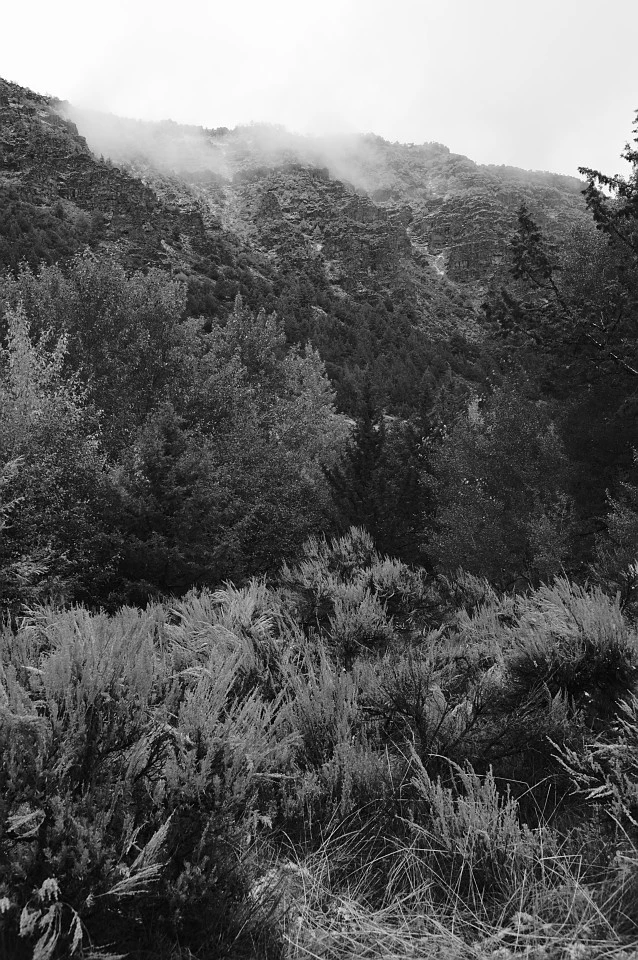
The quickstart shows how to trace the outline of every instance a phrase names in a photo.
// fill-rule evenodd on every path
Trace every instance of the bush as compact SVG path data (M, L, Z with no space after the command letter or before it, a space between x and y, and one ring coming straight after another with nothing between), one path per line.
M534 690L546 688L552 697L562 694L576 710L581 710L589 727L598 729L616 715L621 700L633 691L638 675L638 648L636 634L624 618L618 597L612 599L597 588L588 589L577 586L560 577L550 586L542 586L522 605L511 648L506 656L505 671L512 699L523 698Z
M471 765L453 766L452 786L444 786L439 779L433 781L418 758L413 756L414 773L410 783L417 797L412 820L409 825L413 839L405 854L418 863L426 878L438 887L445 899L450 892L467 899L469 905L482 902L487 895L507 895L512 888L519 885L525 873L534 870L541 852L541 837L519 821L517 803L506 790L505 795L498 789L491 769L482 777L476 774ZM547 831L543 841L547 845Z
M176 940L216 956L238 937L250 937L250 924L240 912L252 877L245 837L259 831L274 809L279 774L288 768L296 735L285 730L281 699L265 702L257 689L237 697L237 673L244 653L235 649L216 650L206 666L194 664L175 670L176 655L165 612L153 606L146 612L128 609L111 618L75 608L62 613L43 608L24 621L15 635L6 629L0 647L0 899L3 904L3 934L10 956L20 956L21 928L35 939L48 937L40 948L68 952L81 930L84 945L116 942L120 949L158 948L164 939Z
M571 929L587 940L635 935L638 698L632 697L637 643L618 599L559 580L524 596L500 596L473 577L449 586L445 618L430 632L411 619L411 595L419 615L432 599L431 582L410 569L374 555L359 569L347 559L370 542L355 531L348 542L311 544L305 561L284 571L284 585L270 588L263 580L193 592L169 605L122 609L114 615L40 606L0 632L0 944L6 955L19 959L105 956L109 949L164 958L279 957L282 950L364 950L363 929L370 931L371 943L413 949L416 926L419 951L431 949L422 925L432 923L494 951L494 924L515 944L556 936L566 950ZM325 614L302 627L294 616L310 595L326 597ZM290 861L299 861L304 884L290 893L278 881ZM593 678L614 708L588 713ZM396 903L411 918L398 938ZM293 922L293 915L311 931L306 938Z
M364 529L353 527L342 537L331 540L311 538L304 545L302 558L294 567L284 563L280 576L294 614L306 631L318 630L322 636L330 638L337 655L350 666L360 651L384 647L398 632L405 636L416 633L422 625L424 612L432 603L432 590L425 572L411 568L402 562L381 556L374 548L373 540Z

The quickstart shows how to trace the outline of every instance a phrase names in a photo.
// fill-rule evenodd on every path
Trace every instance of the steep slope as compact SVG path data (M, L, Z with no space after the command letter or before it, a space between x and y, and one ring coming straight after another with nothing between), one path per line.
M233 295L247 270L236 263L244 252L240 243L209 216L205 224L196 204L171 202L110 161L96 158L72 121L62 115L57 101L0 79L0 219L2 238L0 265L15 267L23 257L35 265L41 260L52 262L87 246L117 246L131 268L155 265L194 276L214 276L236 283Z
M170 122L152 123L75 110L71 105L0 80L0 265L16 270L22 258L32 265L64 259L85 247L115 249L130 270L159 265L187 283L189 312L222 323L239 292L251 307L278 311L290 342L312 342L323 356L343 409L354 410L367 379L389 412L408 414L449 366L470 378L482 332L479 307L487 284L499 273L521 199L554 234L568 229L584 213L578 180L477 165L437 144L413 145L391 144L376 136L314 139L264 125L209 130Z
M332 141L333 169L368 191L374 202L392 209L400 202L409 204L412 215L409 231L411 242L439 258L437 264L453 280L466 284L485 283L501 262L508 237L514 225L516 212L522 201L528 205L543 227L551 234L561 233L583 218L582 182L574 178L507 167L481 166L437 143L419 145L390 143L373 134L361 138Z
M168 202L199 210L204 218L216 220L282 271L300 273L340 298L380 294L396 301L408 299L425 320L430 332L445 335L460 328L477 335L470 304L455 286L448 284L435 258L421 245L412 243L408 230L413 215L407 202L380 205L350 181L333 175L329 163L329 143L300 137L278 128L258 125L231 130L207 130L167 122L155 124L78 111L64 103L59 109L76 121L95 153L105 154L147 185Z
M356 274L362 265L367 276L376 275L378 267L397 269L396 253L430 267L477 292L500 266L519 206L524 201L546 231L557 238L584 219L583 183L576 178L502 166L482 166L436 142L419 145L392 143L374 135L327 138L305 138L276 127L257 125L232 130L186 127L173 123L151 124L68 109L95 149L130 167L131 171L150 181L160 170L188 184L226 224L255 238L256 219L266 212L254 194L269 194L268 209L274 214L273 197L279 199L284 219L311 224L316 220L316 184L300 184L300 171L314 169L322 181L340 181L343 190L366 197L368 203L336 203L331 212L337 221L348 272ZM346 237L352 235L351 250L361 250L353 223L375 223L378 229L384 220L399 232L376 230L385 234L381 247L373 235L361 238L370 246L370 257L348 256ZM330 261L334 248L329 243L323 254ZM325 220L325 204L319 219Z

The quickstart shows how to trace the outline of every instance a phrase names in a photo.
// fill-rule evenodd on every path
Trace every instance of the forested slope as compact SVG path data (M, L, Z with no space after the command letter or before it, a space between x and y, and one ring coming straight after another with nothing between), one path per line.
M211 130L78 114L68 105L0 80L0 784L0 949L9 957L282 957L417 956L581 958L634 956L638 926L637 753L638 477L635 464L638 367L638 153L629 145L627 179L583 168L583 180L477 165L437 144L400 145L373 136L312 141L269 126Z

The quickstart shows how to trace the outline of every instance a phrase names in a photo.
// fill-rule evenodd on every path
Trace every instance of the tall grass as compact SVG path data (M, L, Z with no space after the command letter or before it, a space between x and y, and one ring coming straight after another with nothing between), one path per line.
M16 960L121 955L177 960L200 958L404 957L625 956L638 944L638 865L636 633L616 598L559 580L526 596L498 596L483 583L461 575L457 584L435 581L377 553L362 530L335 541L310 541L300 564L284 568L280 580L192 592L179 601L106 614L41 606L0 633L0 951Z

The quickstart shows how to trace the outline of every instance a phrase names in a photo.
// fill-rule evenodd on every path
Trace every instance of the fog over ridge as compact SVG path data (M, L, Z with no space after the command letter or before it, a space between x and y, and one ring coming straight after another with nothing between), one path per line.
M257 122L238 126L209 128L168 119L159 121L129 118L101 111L79 108L67 102L57 104L60 112L73 121L95 155L107 158L116 164L130 167L137 175L142 176L147 165L166 175L177 174L188 176L208 174L230 182L237 173L260 165L272 167L295 163L328 169L330 175L366 192L391 191L400 183L405 189L406 165L411 169L407 179L414 179L421 169L424 180L418 183L419 190L437 186L428 182L432 158L444 157L463 165L469 176L474 167L483 177L496 176L498 180L537 179L545 183L550 180L568 189L575 189L581 182L570 176L543 171L532 171L506 165L480 165L465 155L452 153L448 146L434 141L419 144L391 142L374 133L351 133L312 134L290 131L280 124Z

